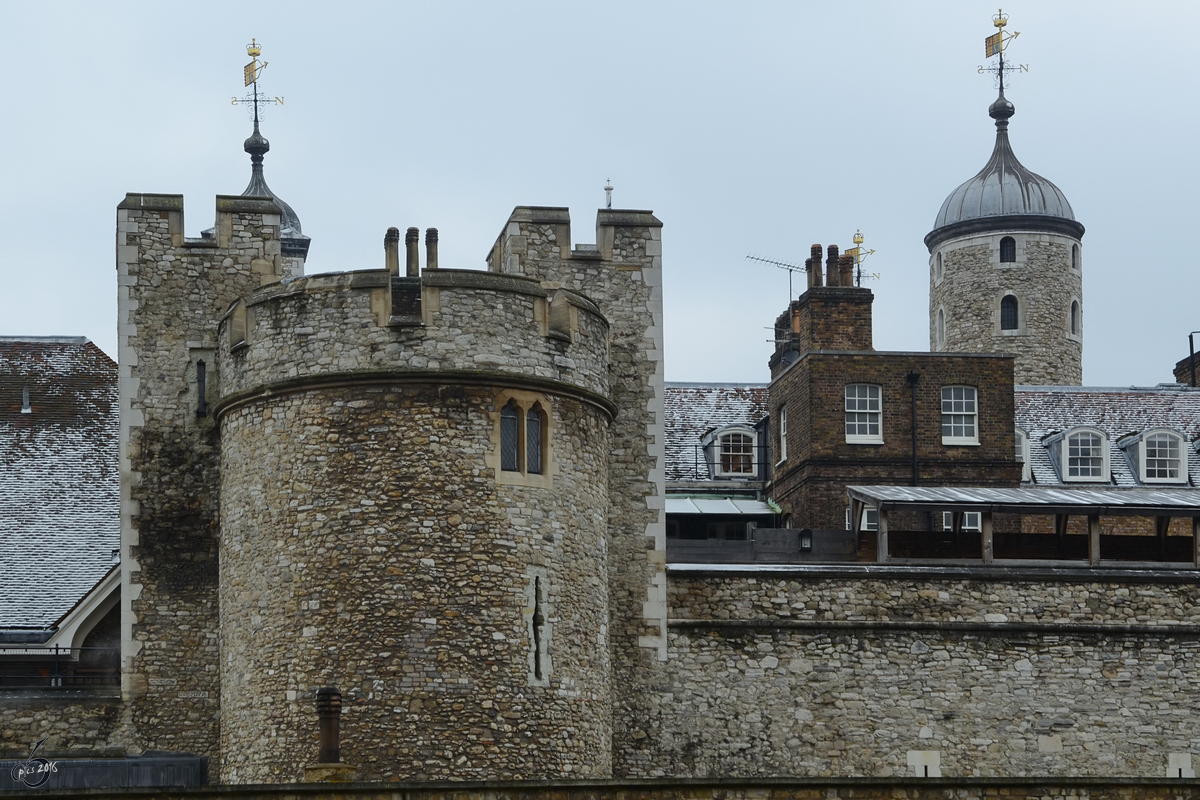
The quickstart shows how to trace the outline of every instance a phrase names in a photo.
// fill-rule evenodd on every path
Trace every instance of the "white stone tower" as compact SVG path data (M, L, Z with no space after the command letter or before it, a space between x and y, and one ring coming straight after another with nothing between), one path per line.
M930 252L930 342L932 351L979 352L1004 352L1016 355L1016 383L1028 385L1080 385L1082 381L1083 301L1081 240L1085 227L1075 219L1066 197L1052 182L1022 167L1011 149L1007 131L1015 106L1005 98L1002 83L999 96L989 109L998 131L993 154L981 172L954 190L941 206L933 229L924 240Z

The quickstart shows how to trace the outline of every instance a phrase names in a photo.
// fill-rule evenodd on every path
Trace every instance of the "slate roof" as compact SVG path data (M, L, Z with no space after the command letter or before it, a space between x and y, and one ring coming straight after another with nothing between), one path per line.
M1183 435L1187 443L1189 486L1200 486L1200 456L1192 445L1200 435L1200 390L1189 389L1176 384L1163 384L1157 387L1101 388L1079 387L1018 387L1015 393L1016 425L1028 433L1033 486L1104 486L1102 483L1062 483L1052 462L1050 453L1042 440L1048 437L1081 425L1102 430L1109 438L1110 486L1139 487L1138 470L1117 442L1123 437L1156 428L1169 428Z
M0 629L51 627L108 573L113 566L112 551L119 547L119 501L117 365L85 337L0 337ZM31 413L22 413L24 388L29 388Z
M696 451L704 436L717 428L735 424L754 425L768 414L768 384L698 383L667 383L665 397L666 459L666 481L691 481L708 479L707 469Z

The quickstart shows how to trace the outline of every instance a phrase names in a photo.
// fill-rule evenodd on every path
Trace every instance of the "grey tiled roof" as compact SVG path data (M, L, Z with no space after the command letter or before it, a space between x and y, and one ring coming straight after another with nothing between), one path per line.
M707 470L702 461L698 461L696 448L706 434L717 428L735 424L754 425L767 415L768 384L692 383L667 383L665 398L666 458L666 481L706 479Z
M1109 440L1110 486L1139 487L1138 472L1118 443L1123 437L1156 428L1168 428L1180 433L1187 443L1189 486L1200 486L1200 457L1192 445L1200 434L1200 392L1170 384L1155 387L1139 388L1039 387L1019 386L1015 393L1016 424L1030 435L1030 462L1034 486L1063 485L1043 439L1079 426L1092 427L1104 432Z
M0 337L0 628L45 628L53 625L105 576L112 566L112 551L119 547L119 509L117 365L84 337ZM31 413L22 413L23 389L29 388Z

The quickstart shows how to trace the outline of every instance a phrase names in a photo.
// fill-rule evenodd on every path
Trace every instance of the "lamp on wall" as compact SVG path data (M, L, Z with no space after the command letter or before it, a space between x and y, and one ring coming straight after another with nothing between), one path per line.
M798 549L802 552L811 552L813 545L813 530L805 528L799 531L798 538Z

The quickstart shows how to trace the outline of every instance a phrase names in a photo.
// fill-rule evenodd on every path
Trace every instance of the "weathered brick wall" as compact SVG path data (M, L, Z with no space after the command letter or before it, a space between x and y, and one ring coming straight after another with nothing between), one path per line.
M660 690L645 701L662 707L658 775L774 775L909 776L908 752L938 750L943 775L1164 775L1170 753L1193 751L1200 742L1200 724L1193 711L1200 699L1200 582L1195 579L1126 580L1112 577L1049 580L965 579L936 574L822 578L816 572L794 576L748 572L732 575L671 573L671 647Z
M773 378L787 367L781 357L787 351L803 353L813 350L841 350L872 351L872 313L873 295L869 289L852 287L813 287L789 304L789 308L775 322L775 352L769 362Z
M962 237L940 245L932 254L930 266L930 341L932 350L981 353L990 352L1012 353L1017 356L1015 380L1018 385L1080 385L1082 381L1082 344L1083 322L1082 269L1072 269L1071 247L1082 247L1078 240L1060 234L1015 232ZM1007 292L1017 296L1021 328L1015 331L1000 331L1000 302ZM999 240L1008 234L1016 240L1016 263L999 262ZM1080 303L1079 334L1070 335L1070 311L1072 300ZM937 337L937 316L940 309L945 317L945 344L940 346ZM944 273L939 281L935 265L940 255Z
M608 541L611 663L613 674L613 775L644 774L657 759L651 737L659 722L643 700L657 683L657 666L666 653L664 454L661 224L650 212L609 210L598 211L595 248L573 250L567 209L516 208L488 258L490 270L536 278L548 286L561 286L595 299L610 323L610 396L618 408L609 463Z
M216 384L214 353L218 320L235 298L279 276L278 208L271 201L218 197L215 239L185 242L183 235L183 200L179 195L130 195L118 207L117 250L120 376L123 690L128 725L124 743L133 752L149 749L188 751L215 757L219 714L217 667L217 440L212 417L197 417L196 361L205 360L210 388Z
M788 459L773 468L772 498L793 516L794 527L843 528L847 503L845 486L860 484L910 484L912 477L912 409L908 373L915 371L921 376L917 386L917 445L919 478L923 485L1018 486L1021 466L1015 461L1014 408L1012 390L1012 358L910 353L809 353L773 380L770 393L771 419L778 419L780 407L787 406L789 418ZM847 444L845 430L845 387L856 382L881 386L881 444ZM977 389L979 445L942 444L941 389L953 385L973 386Z

